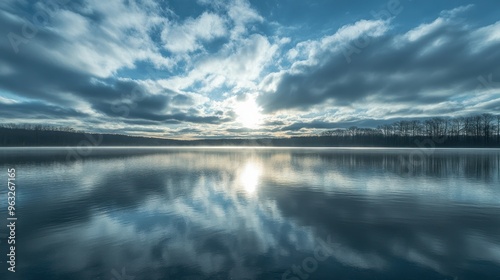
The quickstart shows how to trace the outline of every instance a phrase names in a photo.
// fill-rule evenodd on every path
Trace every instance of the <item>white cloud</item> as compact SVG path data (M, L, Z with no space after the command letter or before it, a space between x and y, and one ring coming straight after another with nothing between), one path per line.
M51 58L76 69L101 77L108 77L123 67L134 68L137 61L149 61L158 67L172 67L172 61L162 56L149 34L151 29L162 23L162 18L156 14L151 6L139 6L135 1L131 1L126 4L122 1L105 1L89 0L79 13L88 14L95 13L101 15L98 25L88 17L67 9L63 6L53 15L47 28L51 32L61 37L56 48L47 48L46 42L39 41L35 36L31 50Z
M257 11L254 10L246 0L238 0L230 3L228 10L228 14L231 19L234 23L234 27L231 32L231 38L235 39L247 32L247 24L254 22L262 22L263 18L259 15Z
M301 67L308 65L312 65L320 63L322 54L328 51L330 52L337 51L345 47L346 44L351 44L352 41L362 37L378 37L384 35L390 28L389 21L377 20L361 20L351 24L343 26L337 30L334 34L330 35L324 36L316 40L308 40L297 43L295 47L289 50L286 57L292 62L292 66L289 72L294 72Z
M477 29L476 31L471 34L472 39L477 40L480 47L486 47L492 44L493 43L500 41L500 21L499 21L495 23L494 24Z
M0 98L0 103L7 104L12 104L19 103L15 100L11 99L2 97L1 95Z
M162 40L166 49L175 53L192 52L202 48L201 43L209 42L214 39L225 36L227 32L224 20L219 16L213 13L205 12L197 18L189 18L181 24L174 24L166 26L161 35Z
M226 44L219 52L210 56L202 59L194 65L192 70L185 76L168 79L161 81L166 86L172 86L177 90L182 90L195 84L201 82L203 85L200 92L210 93L213 90L223 85L227 85L237 90L244 88L250 89L255 87L255 82L260 76L266 65L271 62L280 45L271 43L266 36L254 34L247 38Z
M460 6L456 8L449 10L445 10L440 13L441 17L446 17L448 18L456 16L459 14L469 10L473 8L474 6L474 4L470 4L465 6Z
M429 23L421 24L421 25L407 32L404 36L405 38L411 42L417 41L418 40L426 35L431 33L445 24L447 22L442 18L438 18L431 23Z

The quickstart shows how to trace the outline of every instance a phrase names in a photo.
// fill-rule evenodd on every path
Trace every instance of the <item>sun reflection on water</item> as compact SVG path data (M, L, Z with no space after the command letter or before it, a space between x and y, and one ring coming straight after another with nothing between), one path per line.
M254 162L248 162L244 167L241 172L240 175L240 183L243 188L248 194L252 194L255 193L260 183L260 178L262 173L262 169L260 165L259 165Z

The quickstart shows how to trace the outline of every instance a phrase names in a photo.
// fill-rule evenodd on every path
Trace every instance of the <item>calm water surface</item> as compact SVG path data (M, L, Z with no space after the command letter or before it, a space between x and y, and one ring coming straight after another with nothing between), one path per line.
M94 148L76 161L68 149L5 149L0 149L1 178L5 183L1 190L1 220L6 224L6 194L7 168L16 167L17 184L16 273L7 273L5 237L0 244L1 279L258 279L500 279L500 150L462 150L458 149L422 151L403 149L334 149L176 148L160 149ZM0 233L5 235L5 224Z

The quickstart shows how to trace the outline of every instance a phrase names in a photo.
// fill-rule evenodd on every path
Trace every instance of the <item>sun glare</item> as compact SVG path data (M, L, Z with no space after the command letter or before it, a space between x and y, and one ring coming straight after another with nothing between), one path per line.
M244 101L236 104L235 109L237 116L237 121L245 127L249 128L253 128L257 127L261 124L262 120L261 108L258 105L254 99L251 98Z
M243 188L248 194L252 194L256 191L259 184L261 173L261 167L252 162L248 162L245 166L240 175L240 182L243 187Z

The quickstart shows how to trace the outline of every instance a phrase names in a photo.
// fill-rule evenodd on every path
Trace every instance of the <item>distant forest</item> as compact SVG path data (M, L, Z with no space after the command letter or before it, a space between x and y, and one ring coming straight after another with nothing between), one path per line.
M500 115L483 114L466 117L450 118L433 118L423 121L416 120L408 121L400 121L374 128L360 128L355 126L345 129L336 129L325 131L318 135L286 138L238 139L218 139L178 140L148 137L142 137L113 134L86 133L69 127L60 127L26 124L21 125L11 124L0 124L0 146L5 147L49 146L76 146L89 143L94 146L199 146L203 145L212 146L286 146L309 147L420 147L424 148L441 147L500 147Z
M365 146L364 143L374 143L384 146L400 146L404 147L417 145L423 141L430 142L437 146L448 147L500 147L500 115L484 114L464 117L450 118L437 117L423 121L417 120L404 120L395 122L391 124L381 125L376 128L359 128L354 126L347 129L337 129L325 131L320 135L334 138L340 143L347 143L352 140L357 145Z

